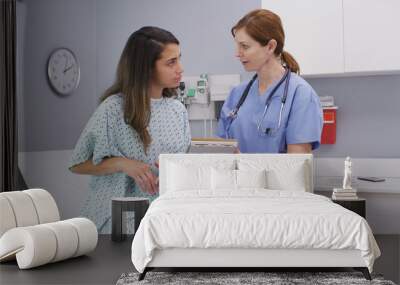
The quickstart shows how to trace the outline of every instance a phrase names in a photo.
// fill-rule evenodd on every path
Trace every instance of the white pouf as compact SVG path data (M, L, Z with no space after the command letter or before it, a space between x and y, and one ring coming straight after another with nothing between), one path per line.
M74 219L26 227L20 227L14 228L6 232L0 239L0 260L9 260L16 256L17 262L20 269L27 269L45 264L83 255L91 251L96 247L98 239L97 230L93 222L85 218L74 218Z
M23 191L16 191L0 193L0 262L16 259L20 269L27 269L45 264L83 255L95 249L98 241L98 233L95 224L87 218L75 218L63 221L59 221L60 217L57 205L50 193L42 189L30 189Z

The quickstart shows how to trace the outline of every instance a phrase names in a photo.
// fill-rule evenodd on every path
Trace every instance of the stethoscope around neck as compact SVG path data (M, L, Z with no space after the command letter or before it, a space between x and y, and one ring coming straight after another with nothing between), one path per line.
M257 128L258 132L262 135L268 135L272 136L276 134L279 130L281 126L283 109L287 99L289 82L291 73L289 68L285 68L285 72L284 75L277 84L271 92L266 101L263 113L260 119L257 124ZM281 98L281 103L278 121L278 125L276 129L270 128L262 128L262 123L267 113L268 107L270 106L273 96L284 81L285 83L284 92ZM229 120L226 129L226 138L229 139L229 131L231 126L233 122L238 116L238 112L240 108L246 99L252 85L257 77L257 74L255 74L250 81L246 87L239 100L235 108L230 111L228 115Z

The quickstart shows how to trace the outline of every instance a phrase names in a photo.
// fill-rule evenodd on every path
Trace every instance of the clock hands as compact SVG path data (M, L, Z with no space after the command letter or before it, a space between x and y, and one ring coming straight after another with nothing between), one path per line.
M69 61L69 57L64 54L65 59L66 59L63 72L64 74L73 67L73 64L72 64L69 66L68 67Z
M63 72L64 74L74 66L73 65L69 66L69 67L64 69Z
M64 72L65 74L65 71L68 65L68 57L64 52L64 55L63 55L65 59Z

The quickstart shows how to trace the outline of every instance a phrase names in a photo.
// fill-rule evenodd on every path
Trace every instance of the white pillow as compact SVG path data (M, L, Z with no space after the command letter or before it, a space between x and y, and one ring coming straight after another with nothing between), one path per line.
M307 166L306 161L302 160L284 159L240 159L238 162L238 166L239 170L250 170L254 171L262 169L266 169L267 183L267 189L279 190L302 191L307 191L310 181L308 181L309 169Z
M237 188L267 188L267 171L264 169L260 170L238 170L236 171L237 181Z
M167 182L167 187L168 191L181 191L199 189L210 189L211 185L211 179L210 177L211 167L203 166L191 166L169 162L167 172L168 173Z
M304 161L289 161L286 163L280 163L276 165L271 169L267 172L268 188L276 190L280 190L301 191L305 192L307 188L306 172L305 163Z
M233 191L231 190L236 190L236 170L226 169L220 169L212 168L211 173L211 189L214 190L223 189Z
M176 191L195 190L204 192L204 190L211 191L211 168L233 170L236 165L236 161L232 159L212 159L213 157L209 158L205 156L201 159L193 159L190 155L186 158L167 160L165 169L167 175L163 187L165 186L167 192L172 191Z
M212 168L211 173L211 186L212 190L237 190L243 188L267 188L267 183L266 170L238 170L222 169L218 169Z

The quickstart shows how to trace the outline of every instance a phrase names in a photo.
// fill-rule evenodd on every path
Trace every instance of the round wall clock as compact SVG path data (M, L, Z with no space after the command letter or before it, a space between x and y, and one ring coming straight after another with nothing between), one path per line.
M61 95L66 95L70 94L78 87L80 79L80 70L79 63L76 57L72 51L66 48L58 48L51 53L48 60L48 76L49 82L54 91Z

